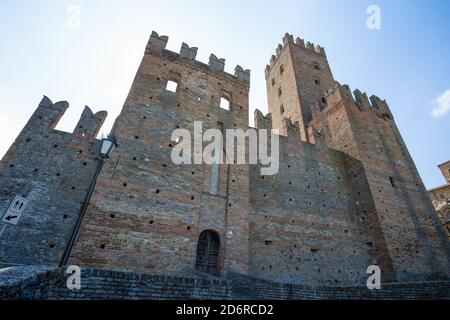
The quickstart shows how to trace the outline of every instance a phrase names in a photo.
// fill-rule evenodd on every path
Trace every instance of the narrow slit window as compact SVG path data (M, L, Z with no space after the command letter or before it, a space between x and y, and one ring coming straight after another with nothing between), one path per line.
M279 88L278 90L278 94L280 97L283 93L281 88Z
M327 103L327 101L325 97L322 97L321 100L324 105L328 104Z
M392 177L388 178L390 179L390 182L393 188L394 187L395 188L396 187L396 183L394 178Z
M281 105L280 107L280 111L282 115L286 112L285 111L284 105Z
M176 92L178 87L178 83L173 81L168 81L166 87L166 91L172 92L174 93Z
M222 97L220 101L220 108L226 110L230 110L230 101L227 99Z

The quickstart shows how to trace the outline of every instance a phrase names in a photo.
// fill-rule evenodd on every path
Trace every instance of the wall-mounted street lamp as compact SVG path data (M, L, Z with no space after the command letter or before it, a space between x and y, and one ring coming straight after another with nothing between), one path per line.
M67 266L67 263L77 238L86 212L91 198L95 188L98 177L103 167L105 159L109 159L111 155L117 146L116 140L114 136L110 135L107 137L102 139L101 148L100 146L97 168L92 180L90 186L83 203L80 213L68 244L60 262L59 267Z
M101 158L105 159L109 159L112 153L117 146L116 141L114 137L110 135L106 138L104 138L102 139L102 143L100 153Z

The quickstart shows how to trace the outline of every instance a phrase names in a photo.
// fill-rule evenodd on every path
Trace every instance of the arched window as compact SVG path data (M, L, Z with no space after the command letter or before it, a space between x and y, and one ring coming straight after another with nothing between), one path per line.
M220 238L216 231L207 230L209 231L203 231L200 235L198 242L197 252L196 267L197 270L214 276L219 276L219 265L220 243Z

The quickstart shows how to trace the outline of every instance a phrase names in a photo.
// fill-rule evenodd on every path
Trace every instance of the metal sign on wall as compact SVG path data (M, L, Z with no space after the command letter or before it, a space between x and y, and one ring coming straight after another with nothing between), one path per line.
M28 200L22 197L18 196L16 196L10 205L8 209L4 215L1 221L5 223L13 225L17 225L21 218L29 202Z

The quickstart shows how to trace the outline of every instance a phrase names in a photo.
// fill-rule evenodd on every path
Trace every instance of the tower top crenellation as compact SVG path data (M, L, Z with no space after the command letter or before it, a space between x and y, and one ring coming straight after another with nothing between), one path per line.
M282 44L279 44L275 51L275 54L271 58L270 63L266 67L266 78L275 62L283 51L286 48L290 45L294 47L294 48L298 48L310 51L319 55L326 56L325 49L318 45L314 45L314 43L310 42L305 43L305 41L299 37L296 38L295 41L292 35L288 33L286 33L282 40Z
M245 83L249 86L251 72L249 69L245 69L240 66L236 66L234 75L229 73L225 72L225 64L226 60L222 58L218 58L217 55L213 54L210 55L208 64L196 60L198 49L197 47L191 47L186 43L183 42L179 54L166 49L169 38L168 36L160 36L157 32L153 31L151 35L148 43L146 52L151 51L166 51L176 55L181 59L194 62L199 65L205 66L211 71L224 74L225 76L232 77L236 80Z

